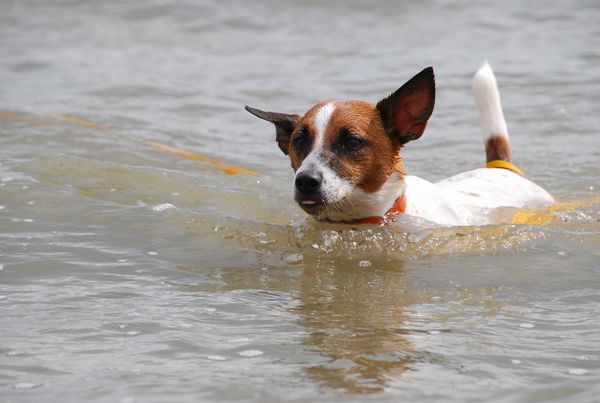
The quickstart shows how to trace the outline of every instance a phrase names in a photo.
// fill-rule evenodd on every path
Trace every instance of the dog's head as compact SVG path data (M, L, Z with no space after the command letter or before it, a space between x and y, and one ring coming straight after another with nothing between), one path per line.
M405 171L399 152L404 144L422 136L434 106L435 94L434 70L430 67L420 72L395 92L375 105L360 101L329 101L314 105L303 116L263 111L246 107L249 112L260 118L274 123L276 130L276 141L284 154L289 155L295 174L295 201L309 214L319 220L348 221L374 216L382 216L403 192Z

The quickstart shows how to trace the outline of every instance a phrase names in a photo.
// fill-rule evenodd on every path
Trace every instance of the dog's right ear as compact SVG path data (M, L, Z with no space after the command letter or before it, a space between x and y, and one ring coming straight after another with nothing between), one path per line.
M263 111L247 106L245 106L245 110L259 118L274 123L276 130L276 140L279 147L285 155L288 155L289 144L294 128L295 124L300 118L300 116L295 114L288 114Z

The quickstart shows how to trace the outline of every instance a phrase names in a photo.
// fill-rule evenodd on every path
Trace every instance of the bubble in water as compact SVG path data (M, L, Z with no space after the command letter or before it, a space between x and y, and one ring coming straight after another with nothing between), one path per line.
M29 389L35 387L35 384L28 382L18 382L20 383L16 383L14 386L15 389Z
M221 355L207 355L206 358L213 361L225 361L226 359L227 358Z
M565 256L567 254L563 251L558 251L557 254L561 256Z
M524 322L519 324L519 326L522 328L530 329L535 327L536 326L532 323L527 322Z
M238 355L245 357L255 357L263 355L263 352L259 350L246 350L239 352Z
M517 359L515 359L511 360L512 363L516 365L518 365L522 363L522 361Z
M588 375L589 373L589 371L585 369L579 368L568 369L568 374L571 375L579 376Z
M303 260L303 255L299 253L293 253L295 254L291 254L285 257L285 260L289 263L297 263Z
M227 341L230 343L241 343L248 342L249 340L249 338L245 337L237 337L239 338L234 338Z
M371 266L373 264L368 260L361 260L358 264L359 267L366 268Z
M175 208L175 205L174 205L170 203L162 203L151 208L151 210L156 212L160 212Z

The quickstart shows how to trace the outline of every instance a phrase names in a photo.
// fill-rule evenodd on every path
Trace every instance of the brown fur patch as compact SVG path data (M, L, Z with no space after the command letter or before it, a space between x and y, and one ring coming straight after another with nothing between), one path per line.
M332 150L333 146L339 139L340 134L343 129L366 140L369 144L365 149L358 152L341 155L337 155L332 152L327 156L329 165L342 177L351 181L368 193L372 193L378 191L388 179L391 173L395 171L405 176L404 167L399 152L401 146L399 142L391 138L385 130L380 114L374 106L366 102L356 101L337 101L325 134L324 145L325 150Z
M505 136L493 135L485 142L486 156L488 162L495 160L501 160L511 162L511 148L509 140Z

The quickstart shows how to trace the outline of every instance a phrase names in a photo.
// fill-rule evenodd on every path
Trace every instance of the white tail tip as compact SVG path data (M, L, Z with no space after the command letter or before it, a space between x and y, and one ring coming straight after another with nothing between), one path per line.
M499 93L495 76L490 65L485 61L473 78L472 86L473 92L479 112L482 127L484 131L484 138L487 139L493 136L500 136L508 138L508 132L502 109Z

